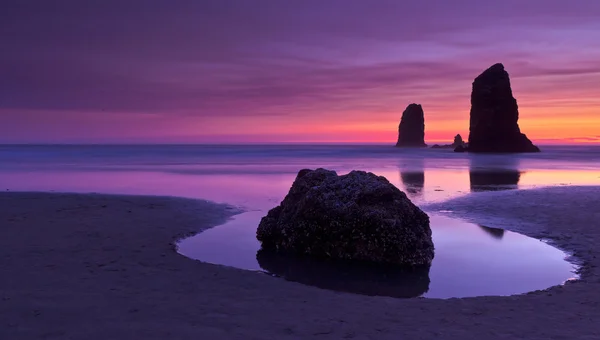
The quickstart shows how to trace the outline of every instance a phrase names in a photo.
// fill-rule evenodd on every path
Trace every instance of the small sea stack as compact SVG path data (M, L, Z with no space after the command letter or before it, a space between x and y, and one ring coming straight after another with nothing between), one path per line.
M510 83L509 75L502 64L497 63L486 70L475 79L472 86L470 120L469 147L457 147L456 151L463 151L479 153L512 153L535 152L541 151L520 131L518 124L519 115L517 102L513 95Z
M443 148L452 149L461 148L465 148L467 144L463 141L461 134L457 134L454 138L454 140L452 144L438 145L440 144L435 144L430 148Z
M461 135L459 134L457 134L454 138L454 140L452 146L456 147L461 146L465 146L465 142L463 140Z
M257 238L261 243L263 249L282 254L305 256L317 259L352 261L376 264L410 266L430 265L434 256L434 248L428 215L410 201L406 194L390 183L386 178L362 171L352 171L345 175L338 176L336 172L320 168L315 170L304 169L299 172L289 192L279 206L272 209L261 220L257 230Z
M421 105L413 103L407 106L402 115L398 130L398 140L396 146L399 147L426 147L424 139L425 131L424 112Z

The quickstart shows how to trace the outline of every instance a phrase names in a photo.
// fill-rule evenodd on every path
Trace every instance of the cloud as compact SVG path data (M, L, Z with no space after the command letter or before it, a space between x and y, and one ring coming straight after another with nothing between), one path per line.
M3 96L0 107L17 109L96 110L144 112L177 112L194 115L210 115L218 112L232 116L286 114L326 111L331 112L359 110L386 111L413 101L424 101L434 105L446 105L460 97L467 101L472 79L496 59L486 55L487 63L477 60L451 59L435 61L407 61L380 63L369 65L335 65L328 62L314 61L288 65L255 63L221 65L212 70L206 65L147 62L129 63L112 60L46 57L44 62L39 64L33 56L18 59L3 77L7 87L2 89ZM514 79L551 75L566 76L598 73L600 67L583 64L566 68L544 68L516 63L512 69L510 63L506 66ZM538 81L536 85L546 93L562 84L550 82L548 86Z
M420 102L432 110L433 118L443 118L444 113L468 104L471 80L492 63L503 62L511 75L517 98L525 98L525 103L541 103L543 98L560 99L561 90L572 105L592 95L589 90L600 83L600 50L594 40L599 29L600 3L595 0L579 0L576 6L565 0L506 1L482 4L480 0L458 2L377 0L373 2L358 0L177 0L110 0L87 2L76 0L5 0L0 11L0 39L3 43L0 59L0 109L45 111L58 116L63 111L116 112L136 118L141 113L169 116L220 117L242 118L300 116L312 121L325 116L350 118L349 112L366 112L373 120L397 111L409 102ZM24 128L22 121L4 119L3 123Z

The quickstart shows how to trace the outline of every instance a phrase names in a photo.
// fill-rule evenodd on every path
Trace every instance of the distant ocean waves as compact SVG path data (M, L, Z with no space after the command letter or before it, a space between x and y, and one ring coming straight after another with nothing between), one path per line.
M75 168L83 170L89 168L101 170L112 169L123 171L168 167L170 171L191 173L196 172L236 172L229 166L239 166L241 171L273 173L283 171L287 172L306 167L330 166L338 168L392 166L438 168L463 168L471 166L515 169L540 168L554 169L559 168L569 169L576 168L600 168L600 146L543 146L540 154L488 155L457 154L447 149L401 149L385 145L188 145L0 145L0 168L25 168L29 167L44 168Z

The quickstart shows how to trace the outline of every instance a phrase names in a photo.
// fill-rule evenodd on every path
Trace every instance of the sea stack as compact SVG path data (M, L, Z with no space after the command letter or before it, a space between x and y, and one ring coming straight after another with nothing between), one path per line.
M408 105L404 112L403 112L399 126L398 140L396 146L399 147L425 147L427 146L424 141L425 128L424 119L424 113L420 104L412 104Z
M456 150L461 150L461 151L465 149L467 145L463 140L460 134L457 134L454 138L454 140L452 144L439 145L440 144L434 144L431 148L437 149L440 148L451 148L455 150L456 152L460 152Z
M465 142L463 140L461 135L459 134L457 134L454 138L454 140L452 146L454 147L463 146L463 147L465 146Z
M512 93L509 76L501 63L497 63L486 70L475 79L472 86L470 120L470 130L468 148L459 148L455 151L463 151L483 153L510 153L537 152L541 151L520 131L518 124L519 115L517 102Z

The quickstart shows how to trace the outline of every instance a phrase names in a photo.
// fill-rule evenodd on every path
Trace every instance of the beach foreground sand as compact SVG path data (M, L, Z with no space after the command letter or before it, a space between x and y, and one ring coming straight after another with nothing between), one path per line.
M235 212L233 208L206 202L172 198L33 193L0 193L0 339L306 339L600 339L600 282L598 272L600 248L600 187L561 187L535 190L480 193L440 204L429 208L453 210L453 214L493 227L501 227L552 240L557 245L572 252L584 262L581 281L520 296L438 300L371 297L332 292L285 281L262 274L203 263L176 254L173 243L176 239L221 223Z

